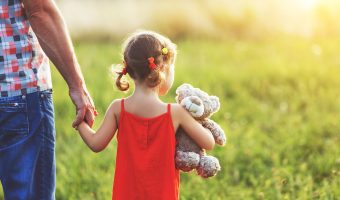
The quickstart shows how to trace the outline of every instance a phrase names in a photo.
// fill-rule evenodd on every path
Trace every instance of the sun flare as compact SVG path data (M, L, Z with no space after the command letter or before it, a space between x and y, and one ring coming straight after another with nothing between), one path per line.
M300 4L303 8L308 9L312 9L316 6L317 2L317 0L300 0Z

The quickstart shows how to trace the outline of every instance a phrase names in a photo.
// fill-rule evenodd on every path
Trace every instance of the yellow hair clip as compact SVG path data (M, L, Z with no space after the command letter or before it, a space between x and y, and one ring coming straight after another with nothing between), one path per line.
M162 47L162 54L166 55L167 53L168 55L168 50L165 46L163 49Z

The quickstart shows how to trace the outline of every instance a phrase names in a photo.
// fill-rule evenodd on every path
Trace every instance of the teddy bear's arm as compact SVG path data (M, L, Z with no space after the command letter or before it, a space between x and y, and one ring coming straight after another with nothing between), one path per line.
M226 138L225 134L223 130L217 123L210 119L207 119L201 122L203 127L207 128L212 134L214 138L216 143L222 146L224 146L226 142Z

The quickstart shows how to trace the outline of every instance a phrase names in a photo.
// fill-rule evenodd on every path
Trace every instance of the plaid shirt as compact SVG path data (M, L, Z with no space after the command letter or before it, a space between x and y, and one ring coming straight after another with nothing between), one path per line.
M0 48L1 46L0 55L0 97L10 97L44 90L52 88L50 73L49 60L41 48L35 35L32 30L25 14L24 8L21 0L1 0L0 5Z

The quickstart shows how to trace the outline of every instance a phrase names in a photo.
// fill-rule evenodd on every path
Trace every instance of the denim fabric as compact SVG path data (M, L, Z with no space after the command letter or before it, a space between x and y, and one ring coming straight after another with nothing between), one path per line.
M6 200L46 200L55 199L55 175L56 171L55 164L55 138L54 115L51 90L48 90L40 92L36 92L21 96L0 98L0 179L2 183L5 197Z

